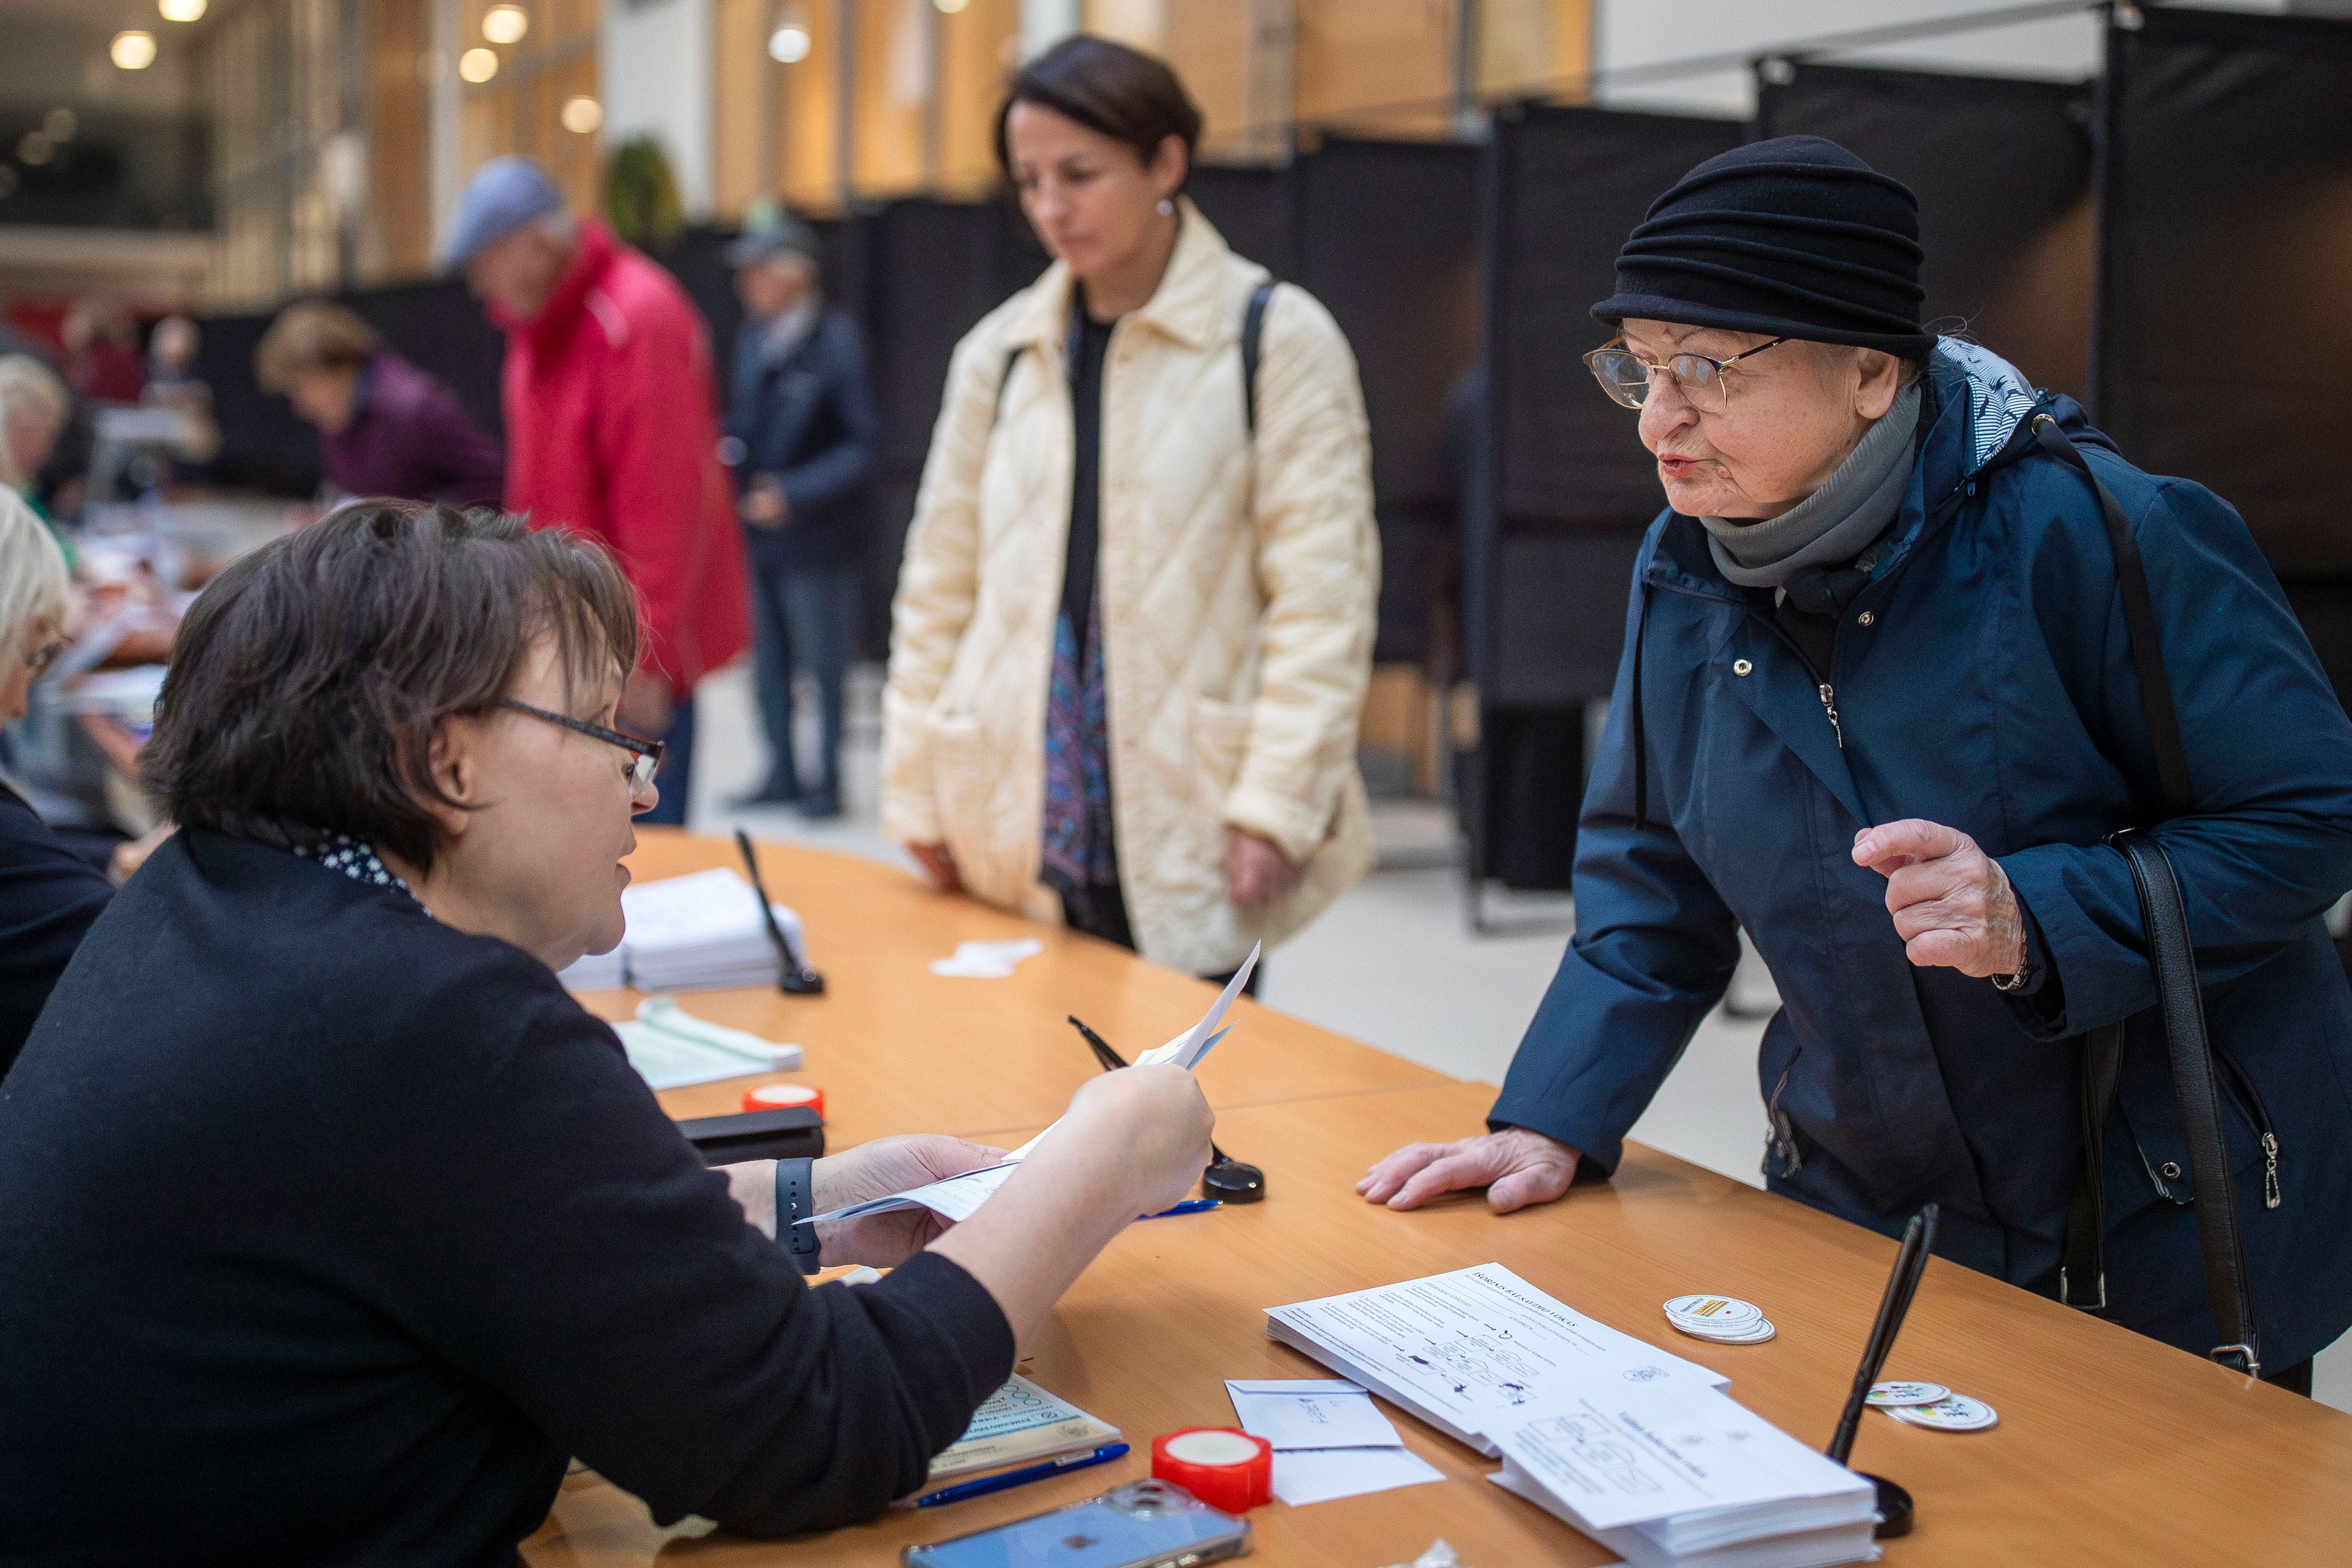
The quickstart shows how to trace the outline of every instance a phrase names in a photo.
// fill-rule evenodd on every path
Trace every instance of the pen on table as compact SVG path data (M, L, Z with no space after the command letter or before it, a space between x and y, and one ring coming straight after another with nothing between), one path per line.
M1152 1219L1202 1212L1223 1206L1223 1200L1213 1198L1202 1198L1185 1201L1165 1210L1140 1216L1141 1219Z
M739 827L733 836L751 879L761 914L782 963L778 985L782 992L794 994L821 994L824 989L824 978L803 963L774 915L748 833Z
M1008 1472L935 1490L892 1503L894 1509L926 1509L987 1495L1066 1472L1103 1464L1124 1457L1130 1451L1128 1443L1115 1442L1097 1448L1089 1453L1072 1455Z

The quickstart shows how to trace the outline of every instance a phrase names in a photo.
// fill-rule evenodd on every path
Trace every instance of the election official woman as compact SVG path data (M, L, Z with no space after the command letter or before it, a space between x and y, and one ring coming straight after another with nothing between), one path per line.
M1927 1201L1941 1205L1940 1252L2026 1288L2053 1290L2078 1169L2079 1036L2132 1019L2105 1144L2108 1315L2200 1354L2216 1343L2138 907L2126 861L2103 837L2147 817L2157 774L2099 501L2084 474L2044 449L2031 421L2053 417L2125 510L2142 553L2185 743L2193 807L2154 828L2182 884L2214 1050L2266 1371L2308 1392L2308 1358L2352 1323L2352 1004L2322 916L2352 882L2352 728L2242 521L2200 485L2135 470L2066 398L2038 391L1989 349L1923 331L1914 195L1828 141L1783 137L1705 162L1658 200L1619 255L1616 293L1592 309L1612 336L1587 360L1609 396L1635 409L1668 501L1639 550L1610 719L1582 808L1575 876L1578 929L1480 1136L1402 1149L1376 1164L1358 1190L1397 1209L1478 1185L1497 1211L1562 1197L1575 1175L1610 1173L1627 1132L1727 984L1745 927L1782 994L1758 1064L1771 1128L1763 1167L1769 1188L1886 1233Z
M357 504L236 562L200 595L181 630L146 765L180 825L92 925L0 1093L0 1562L52 1563L511 1564L575 1456L670 1521L690 1513L763 1536L849 1522L918 1488L1078 1272L1126 1222L1174 1203L1206 1164L1211 1115L1189 1073L1167 1066L1102 1074L984 1209L940 1236L925 1210L803 1227L788 1222L992 1161L996 1152L948 1138L886 1138L824 1159L704 1168L602 1024L566 994L554 972L619 940L633 816L652 805L659 747L614 728L640 634L635 597L601 547L519 519L390 501ZM805 1286L819 1262L896 1265L879 1284Z
M999 161L1055 265L967 333L952 361L896 594L884 714L881 829L908 847L936 885L1071 926L1196 974L1228 974L1259 941L1276 943L1304 926L1370 867L1370 812L1354 758L1358 715L1369 680L1379 568L1364 405L1348 342L1320 302L1235 253L1182 192L1202 120L1166 64L1113 41L1079 35L1028 62L1014 79L999 119ZM1244 368L1254 311L1261 348L1254 378Z

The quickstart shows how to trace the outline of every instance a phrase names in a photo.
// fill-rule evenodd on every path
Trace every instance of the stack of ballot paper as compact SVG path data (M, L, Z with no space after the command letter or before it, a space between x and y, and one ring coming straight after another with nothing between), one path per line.
M1339 1380L1227 1380L1226 1387L1242 1429L1268 1442L1274 1450L1271 1484L1274 1494L1293 1507L1444 1479L1444 1474L1410 1451L1362 1387Z
M1813 1568L1876 1559L1872 1483L1796 1442L1727 1397L1724 1376L1579 1314L1496 1263L1268 1310L1268 1332L1481 1452L1504 1458L1505 1468L1490 1479L1601 1540L1633 1568Z
M1875 1560L1876 1489L1870 1480L1796 1441L1717 1391L1685 1380L1635 1384L1599 1378L1574 1396L1548 1403L1541 1415L1498 1436L1506 1467L1490 1479L1599 1540L1633 1568L1822 1568Z
M800 1046L772 1043L758 1036L695 1017L667 997L652 997L640 1003L635 1018L614 1024L631 1065L653 1089L667 1089L764 1072L793 1070L802 1065L803 1054Z
M595 989L632 985L644 991L675 991L773 985L780 973L780 960L751 888L736 870L721 868L630 887L621 894L625 930L621 943L610 953L583 957L558 976L571 989ZM797 952L802 946L800 917L782 905L769 906Z
M927 1207L957 1223L969 1218L1003 1184L1019 1164L1054 1131L1052 1126L1007 1155L1003 1162L919 1187L800 1219L797 1224L843 1220L912 1207ZM1254 947L1246 961L1234 975L1211 1008L1190 1031L1138 1057L1135 1065L1173 1064L1191 1071L1230 1032L1217 1027L1249 978L1259 955L1259 947Z
M980 1406L963 1436L932 1459L928 1475L934 1480L1095 1447L1119 1440L1119 1429L1081 1410L1016 1374Z

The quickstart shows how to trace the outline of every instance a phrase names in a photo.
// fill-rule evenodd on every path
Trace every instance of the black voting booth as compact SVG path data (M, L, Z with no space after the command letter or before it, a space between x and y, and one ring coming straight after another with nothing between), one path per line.
M1587 311L1612 290L1616 251L1652 202L1694 164L1739 143L1744 128L1730 121L1534 105L1498 114L1487 163L1483 226L1487 280L1484 403L1465 420L1483 434L1475 491L1484 492L1465 529L1465 659L1479 697L1478 742L1464 761L1459 800L1474 888L1490 879L1524 889L1567 888L1582 785L1584 707L1610 692L1622 647L1632 564L1643 530L1662 506L1655 473L1637 437L1634 414L1607 400L1579 361L1607 336Z
M1919 198L1925 299L1922 320L1947 331L1961 325L1969 337L2017 365L2036 384L2084 398L2087 390L2095 226L2092 184L2094 86L1774 60L1760 68L1755 139L1807 133L1834 141L1910 187Z
M2286 591L2342 697L2352 698L2352 528L2342 496L2340 455L2352 437L2352 22L2147 8L2137 30L2110 29L2102 168L2103 203L2095 362L2096 418L2137 465L2203 482L2241 511Z

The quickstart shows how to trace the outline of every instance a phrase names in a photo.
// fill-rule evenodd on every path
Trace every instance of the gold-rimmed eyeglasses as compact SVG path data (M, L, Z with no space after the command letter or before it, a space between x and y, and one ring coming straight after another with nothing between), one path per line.
M1718 413L1728 404L1729 384L1724 373L1730 366L1791 340L1784 335L1723 360L1684 351L1674 355L1664 364L1654 364L1643 360L1620 339L1587 353L1582 360L1612 402L1637 410L1643 406L1661 374L1670 375L1685 400L1699 413Z

